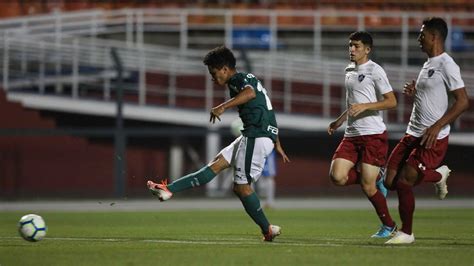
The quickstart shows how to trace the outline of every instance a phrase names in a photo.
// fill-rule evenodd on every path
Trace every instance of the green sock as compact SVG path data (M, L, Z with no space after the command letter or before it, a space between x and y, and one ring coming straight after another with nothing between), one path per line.
M260 200L258 199L257 195L254 191L253 193L245 197L241 197L240 199L246 211L256 224L260 226L261 229L264 234L268 233L268 229L270 224L267 219L260 204Z
M216 175L211 169L208 165L195 172L182 177L168 185L168 188L172 193L182 191L191 188L203 185L207 183L213 179Z

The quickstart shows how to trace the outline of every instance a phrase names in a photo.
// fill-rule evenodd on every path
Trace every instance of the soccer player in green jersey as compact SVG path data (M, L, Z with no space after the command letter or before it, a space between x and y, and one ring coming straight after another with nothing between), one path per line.
M210 51L205 57L203 62L207 67L215 83L222 86L227 85L230 93L230 99L212 108L210 112L210 122L214 124L227 109L237 107L244 126L241 136L237 137L232 143L220 151L216 157L206 166L195 172L180 178L168 185L166 179L157 184L152 181L148 181L147 185L150 191L162 201L168 200L174 193L206 184L222 171L230 167L234 168L233 184L233 191L240 199L247 213L260 228L263 235L263 241L271 241L282 232L279 226L270 224L265 215L259 199L250 184L256 182L261 175L266 158L274 149L282 156L283 162L290 162L280 143L278 135L278 129L272 105L265 89L254 75L250 73L236 72L236 60L231 50L222 45Z

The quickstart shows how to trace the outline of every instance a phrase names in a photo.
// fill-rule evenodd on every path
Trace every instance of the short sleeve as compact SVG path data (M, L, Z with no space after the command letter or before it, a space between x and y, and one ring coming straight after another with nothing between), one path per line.
M373 76L373 82L374 80L376 90L378 90L380 94L385 94L389 92L393 91L392 87L389 82L389 81L385 72L381 67L378 67L374 69Z
M462 79L459 66L454 62L446 62L448 63L444 64L443 71L443 78L446 88L451 91L465 87L464 81Z
M242 91L246 86L250 86L255 92L256 88L257 90L256 85L258 81L254 75L250 73L246 74L248 75L243 76L242 80L242 84L241 89Z

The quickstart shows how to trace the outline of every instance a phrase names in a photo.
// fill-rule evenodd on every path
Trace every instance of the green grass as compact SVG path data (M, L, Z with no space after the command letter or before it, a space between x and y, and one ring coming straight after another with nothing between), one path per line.
M474 265L474 211L470 209L450 209L416 211L414 228L416 243L406 246L387 246L383 244L385 240L368 238L378 227L374 212L370 210L281 210L266 211L270 220L283 228L282 235L272 243L261 242L259 231L243 210L215 211L193 210L189 211L131 212L41 212L48 225L48 233L45 239L36 243L27 242L19 237L16 230L16 223L25 212L0 212L0 265L215 265L418 265ZM398 219L397 210L391 210L394 215Z

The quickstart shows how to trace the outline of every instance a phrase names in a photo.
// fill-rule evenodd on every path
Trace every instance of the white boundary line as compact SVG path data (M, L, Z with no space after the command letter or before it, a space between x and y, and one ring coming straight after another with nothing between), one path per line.
M99 211L103 212L114 211L154 211L177 210L219 210L242 209L242 205L236 198L210 199L196 198L198 199L179 199L168 201L162 203L157 200L120 200L106 199L75 201L0 201L0 211ZM333 210L362 209L370 209L374 208L366 198L359 198L306 198L300 199L282 198L276 199L275 209L299 209L318 210L329 209ZM471 197L466 199L447 199L442 201L435 199L416 199L416 205L417 209L449 208L461 208L474 209L474 201ZM389 208L398 208L398 200L393 197L388 199Z
M468 250L472 250L472 246L448 246L444 244L441 246L422 246L418 243L410 245L384 245L383 242L370 244L356 244L359 242L365 242L365 240L356 239L320 238L314 238L314 241L321 241L327 243L304 243L278 240L269 244L262 241L239 238L233 239L219 239L215 240L211 239L189 240L177 240L155 239L142 239L120 238L92 238L58 237L48 237L45 241L67 241L90 242L139 242L146 243L169 244L175 244L202 245L233 246L237 245L241 246L256 245L266 245L264 244L279 246L312 247L346 247L369 248L383 249L390 248L403 248L429 250L458 250L463 249ZM19 240L24 241L21 237L0 237L0 240ZM351 243L329 243L325 241L345 241Z

